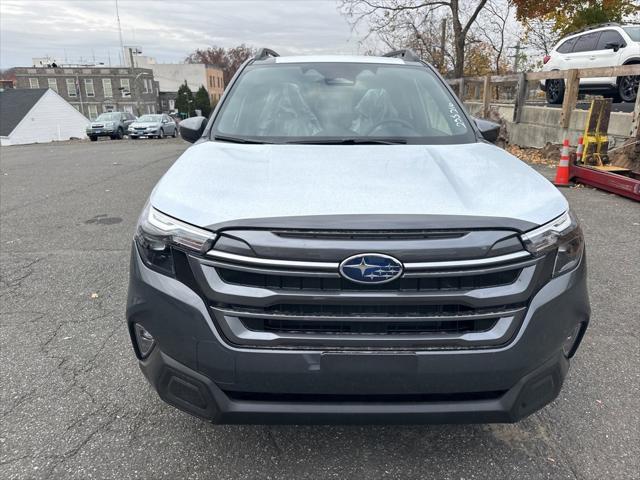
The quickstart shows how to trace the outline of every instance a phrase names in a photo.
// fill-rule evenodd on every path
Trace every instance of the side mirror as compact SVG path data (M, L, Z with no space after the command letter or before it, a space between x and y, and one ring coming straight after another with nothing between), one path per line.
M207 121L206 117L199 116L197 117L193 117L182 120L179 125L180 136L185 140L191 143L193 143L200 139L202 135L206 125Z
M605 45L605 49L613 49L614 52L616 52L625 45L617 42L610 42L606 44Z
M490 121L481 119L475 118L475 122L478 129L482 135L484 139L494 144L498 139L500 131L501 125Z

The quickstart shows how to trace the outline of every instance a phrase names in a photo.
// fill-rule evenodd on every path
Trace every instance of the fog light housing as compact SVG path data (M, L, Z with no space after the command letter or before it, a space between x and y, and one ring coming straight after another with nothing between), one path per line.
M143 359L147 357L153 348L156 343L154 337L141 325L135 322L134 327L134 331L137 347L141 358Z
M584 324L579 322L574 328L570 334L566 337L562 345L562 349L564 354L567 358L571 358L575 353L582 337Z

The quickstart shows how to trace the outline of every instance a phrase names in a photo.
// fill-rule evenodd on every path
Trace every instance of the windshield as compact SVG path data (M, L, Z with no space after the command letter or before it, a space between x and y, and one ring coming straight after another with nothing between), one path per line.
M623 29L629 36L634 42L640 42L640 26L630 26L628 27L623 27Z
M392 139L394 143L444 144L475 142L475 134L449 92L428 68L416 66L343 62L345 63L305 63L252 65L246 68L232 88L215 120L212 131L213 137L222 140L244 140L280 143L325 143L342 140L366 143L367 139Z
M143 115L136 120L139 122L161 122L162 118L162 115Z
M119 113L101 113L96 119L96 121L118 121L119 119Z

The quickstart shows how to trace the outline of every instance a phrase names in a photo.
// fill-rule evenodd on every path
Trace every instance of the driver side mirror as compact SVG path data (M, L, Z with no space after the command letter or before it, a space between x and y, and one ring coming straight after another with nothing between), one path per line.
M483 138L491 143L495 143L498 139L501 125L484 119L474 118L475 123Z
M180 136L185 140L191 143L193 143L200 139L206 126L207 121L206 117L199 116L197 117L193 117L182 120L179 125Z
M610 42L606 44L605 45L605 49L613 49L614 52L617 52L620 48L624 47L624 44L621 44L617 42Z

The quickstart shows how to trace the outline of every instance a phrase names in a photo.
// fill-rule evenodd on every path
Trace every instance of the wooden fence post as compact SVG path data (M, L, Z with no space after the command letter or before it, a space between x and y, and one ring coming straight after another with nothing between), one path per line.
M513 117L513 123L520 123L523 109L525 104L528 91L528 84L525 73L519 73L518 76L517 90L515 101Z
M630 133L630 138L635 138L640 140L640 92L639 90L636 96L636 100L633 114L632 125ZM635 145L638 147L638 144Z
M561 126L563 130L563 139L568 137L568 133L570 122L572 112L576 105L578 95L579 83L579 73L577 69L572 69L567 71L565 90L561 116Z
M486 75L484 79L483 100L483 118L487 118L489 114L491 91L490 83L491 77L490 75Z

